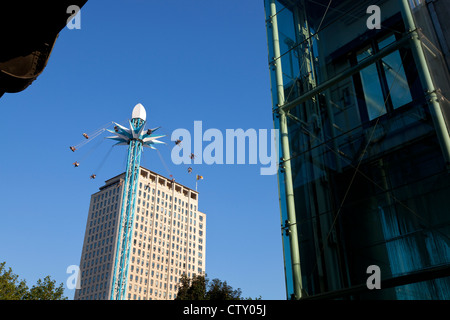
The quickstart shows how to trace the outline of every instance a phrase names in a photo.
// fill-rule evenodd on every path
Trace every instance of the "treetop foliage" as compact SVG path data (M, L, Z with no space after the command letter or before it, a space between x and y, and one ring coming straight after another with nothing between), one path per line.
M19 276L13 273L10 267L7 271L5 266L6 262L2 262L0 265L0 300L67 300L67 297L63 296L64 291L63 282L56 288L56 280L51 280L50 276L46 276L43 280L39 279L36 284L29 288L24 280L18 280Z
M210 280L204 276L200 275L197 275L190 279L184 273L181 278L176 300L213 300L217 301L228 300L252 300L249 298L244 298L241 296L242 292L240 288L234 289L224 281L217 279Z

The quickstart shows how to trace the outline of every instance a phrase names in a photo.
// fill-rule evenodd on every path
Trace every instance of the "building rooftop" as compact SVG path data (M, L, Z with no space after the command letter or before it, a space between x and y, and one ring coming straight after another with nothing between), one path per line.
M185 186L182 184L175 182L175 180L171 178L168 178L162 175L148 169L144 167L140 166L141 170L142 169L139 174L145 178L148 178L152 176L152 175L156 177L165 179L166 182L170 184L175 184L175 190L180 192L185 191L189 191L197 195L199 194L198 192L190 188ZM102 190L106 188L119 182L120 178L124 176L126 172L124 172L111 178L105 181L105 185L99 188L99 190ZM171 186L168 187L171 188Z

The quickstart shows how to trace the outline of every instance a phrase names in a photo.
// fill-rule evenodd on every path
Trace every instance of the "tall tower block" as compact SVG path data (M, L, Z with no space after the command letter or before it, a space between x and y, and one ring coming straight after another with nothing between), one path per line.
M188 277L205 274L206 242L206 214L199 211L199 193L192 189L148 169L140 167L137 185L133 231L131 235L126 291L123 299L132 300L175 300L182 274L186 274ZM79 283L80 287L75 293L74 300L109 300L110 296L118 236L119 220L124 190L125 172L107 180L91 197L80 263Z

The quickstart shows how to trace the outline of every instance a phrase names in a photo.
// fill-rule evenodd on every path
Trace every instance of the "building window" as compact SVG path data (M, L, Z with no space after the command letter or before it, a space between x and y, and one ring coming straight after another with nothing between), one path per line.
M354 76L355 87L358 95L362 121L370 121L392 112L398 108L409 104L414 100L412 87L417 78L412 57L410 51L406 49L401 49L395 51L374 63L363 69L359 73ZM352 64L357 64L398 40L394 34L390 34L382 37L376 38L360 50L356 52L352 59Z

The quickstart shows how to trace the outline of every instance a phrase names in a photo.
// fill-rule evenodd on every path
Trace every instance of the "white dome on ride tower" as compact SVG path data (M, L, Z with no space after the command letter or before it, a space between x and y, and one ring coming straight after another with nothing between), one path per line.
M139 103L134 108L132 112L132 119L134 119L138 118L143 120L146 121L146 111L143 105Z

